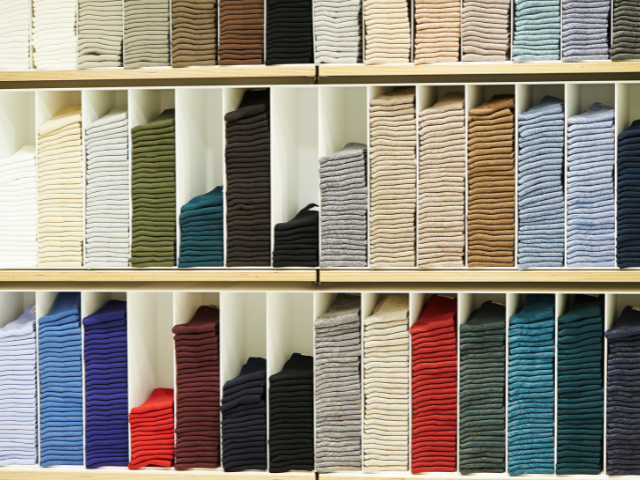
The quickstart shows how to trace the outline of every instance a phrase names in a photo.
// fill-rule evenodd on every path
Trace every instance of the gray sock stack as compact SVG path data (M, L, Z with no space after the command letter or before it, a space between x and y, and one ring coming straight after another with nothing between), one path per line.
M341 151L320 159L321 217L321 254L320 263L321 267L367 267L367 195L366 172L366 145L357 143L348 143Z
M360 0L314 0L313 7L314 11L315 63L362 63L362 17Z
M325 473L340 471L359 471L363 462L361 456L362 446L361 432L362 426L361 379L361 334L360 295L338 294L327 312L316 319L314 323L315 333L315 398L316 424L315 464L318 472Z
M79 0L78 32L78 69L85 69L99 67L122 67L123 21L123 4L121 0Z
M587 60L603 60L609 58L609 33L611 4L609 0L563 0L562 7L562 61L571 62Z
M611 60L618 60L636 59L640 58L640 32L638 29L638 18L640 15L640 2L637 0L614 0L613 7L613 22L612 45L610 50Z

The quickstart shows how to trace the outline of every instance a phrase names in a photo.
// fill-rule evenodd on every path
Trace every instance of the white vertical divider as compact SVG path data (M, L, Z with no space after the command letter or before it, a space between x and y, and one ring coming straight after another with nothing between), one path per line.
M604 378L604 419L603 442L603 472L606 476L607 470L607 424L607 416L608 394L607 390L608 378L608 340L605 336L604 341L603 376ZM613 328L617 320L618 316L621 312L622 308L618 312L618 303L621 297L615 294L607 293L605 294L604 313L604 330L605 332Z
M271 240L271 250L275 248L275 225L290 221L303 207L311 203L320 204L318 163L319 153L319 129L318 120L319 104L317 87L275 87L271 88L271 200L272 207Z
M616 222L615 220L616 248L617 252L617 239L618 225L617 221L618 203L618 136L629 127L635 118L632 117L632 109L634 114L637 114L637 108L636 95L632 99L632 94L636 94L637 90L637 84L632 85L621 83L615 83L615 119L614 123L615 131L615 141L614 146L615 150L614 177L614 188L615 210ZM617 265L617 257L616 259L616 267Z
M180 209L193 198L206 193L223 184L223 139L224 135L223 114L223 92L221 88L177 88L176 93L176 219L177 236L176 249L179 255L181 238L180 231ZM223 226L225 212L223 208Z

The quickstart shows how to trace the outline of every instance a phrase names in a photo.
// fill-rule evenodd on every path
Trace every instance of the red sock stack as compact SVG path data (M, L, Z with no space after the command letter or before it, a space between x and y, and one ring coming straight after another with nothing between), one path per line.
M419 319L410 329L412 340L412 389L413 409L412 432L412 473L435 472L456 472L457 390L457 375L456 318L457 300L433 294L423 310Z
M129 420L131 431L131 460L128 469L136 469L147 466L154 466L169 467L173 466L175 442L174 433L174 389L160 388L155 388L149 399L142 405L132 409L129 415Z

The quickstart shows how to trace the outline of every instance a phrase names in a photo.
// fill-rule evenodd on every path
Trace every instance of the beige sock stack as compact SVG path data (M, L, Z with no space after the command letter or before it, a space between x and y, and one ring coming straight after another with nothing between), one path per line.
M459 62L460 48L461 22L461 5L459 0L415 0L415 34L414 63L419 64L450 62Z
M83 168L81 118L81 106L74 106L59 111L39 128L37 144L38 168L38 266L46 268L53 267L81 267L83 263Z
M124 68L133 68L161 66L170 66L170 21L169 0L124 0Z
M463 61L508 61L510 57L510 0L492 0L488 2L479 0L464 0L462 11L462 37Z
M418 203L418 268L464 267L465 231L465 163L466 159L464 93L448 93L431 107L419 112L420 161L419 168Z
M410 63L411 35L409 2L405 0L364 0L365 44L365 64L399 63Z
M370 107L370 242L370 265L375 268L414 267L416 258L415 252L416 176L416 142L415 91L413 87L394 90L373 100Z

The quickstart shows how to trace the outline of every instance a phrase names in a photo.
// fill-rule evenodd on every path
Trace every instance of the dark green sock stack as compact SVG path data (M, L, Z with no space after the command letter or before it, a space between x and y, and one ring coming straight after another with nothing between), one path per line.
M598 474L602 471L604 406L603 369L603 298L586 295L577 295L568 313L558 318L558 411L557 456L556 473L561 475L570 474Z
M169 108L153 121L145 125L140 125L132 129L132 174L131 183L133 215L132 220L132 247L131 266L136 267L175 267L176 249L176 205L175 182L175 111Z
M468 322L460 325L460 459L460 470L462 474L481 473L503 473L505 469L505 398L506 326L505 307L489 300L472 313Z

